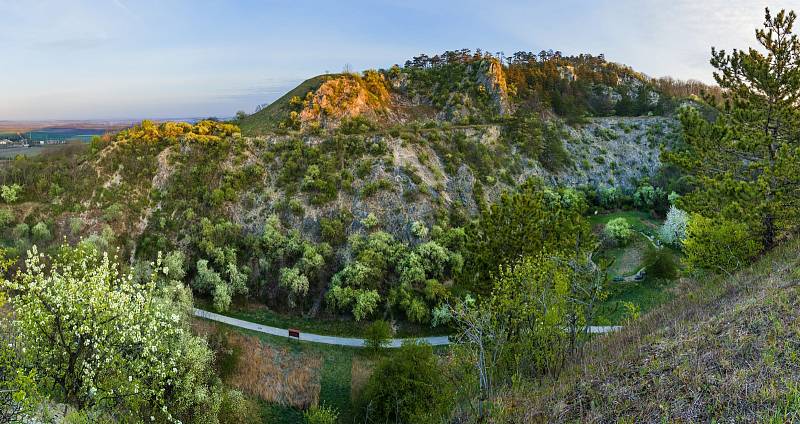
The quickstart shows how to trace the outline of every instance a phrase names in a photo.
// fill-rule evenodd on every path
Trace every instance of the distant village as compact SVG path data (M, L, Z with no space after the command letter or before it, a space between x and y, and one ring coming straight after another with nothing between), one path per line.
M68 140L62 139L53 139L31 140L21 137L20 139L14 140L6 138L0 139L0 149L5 148L18 148L22 147L27 148L35 146L39 146L60 144L64 144Z

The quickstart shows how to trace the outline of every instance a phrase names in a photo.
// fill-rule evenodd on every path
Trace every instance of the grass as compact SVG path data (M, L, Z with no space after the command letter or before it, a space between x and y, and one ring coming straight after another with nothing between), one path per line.
M684 279L676 285L674 299L652 310L618 332L594 339L558 378L515 391L502 403L516 406L513 422L791 422L797 418L797 385L800 380L800 356L798 316L800 309L800 238L785 243L733 276L707 274Z
M274 101L262 110L247 117L238 123L244 135L249 136L263 134L276 128L277 124L289 117L290 108L289 103L292 97L296 96L303 100L307 93L320 87L329 75L321 75L309 79L301 83L296 87L281 97Z
M642 281L615 283L611 285L608 298L599 305L598 314L594 325L618 325L624 323L626 312L623 302L631 302L639 308L640 313L646 313L656 307L673 299L674 295L670 290L675 285L674 281L651 279L647 278Z
M626 219L634 230L650 235L654 234L663 221L653 218L649 213L633 210L631 211L620 211L604 214L598 214L590 216L589 219L590 224L594 227L607 224L610 220L621 217Z
M218 327L225 328L232 333L247 336L252 340L259 341L268 348L290 353L285 360L294 360L305 363L309 358L322 361L319 376L319 403L334 407L339 410L341 422L352 422L354 415L351 402L351 372L353 359L365 355L360 349L344 347L301 342L242 329L218 323L212 323ZM302 410L282 403L262 402L262 412L266 423L302 423ZM244 354L240 360L254 361L255 357L248 358ZM255 364L244 363L238 365L241 367L257 366ZM276 381L275 384L283 384L283 381Z
M594 258L607 260L610 264L607 270L609 285L609 296L600 306L595 325L615 325L623 323L626 317L625 301L635 305L642 314L674 298L669 289L674 286L675 281L664 281L646 277L643 281L621 282L613 282L613 277L631 277L644 266L643 262L645 253L653 244L641 233L654 234L661 222L654 218L650 214L638 211L619 211L608 214L590 216L590 222L596 231L602 231L602 226L611 220L620 217L624 217L636 232L632 241L624 247L601 248ZM665 247L677 258L680 254L669 247Z

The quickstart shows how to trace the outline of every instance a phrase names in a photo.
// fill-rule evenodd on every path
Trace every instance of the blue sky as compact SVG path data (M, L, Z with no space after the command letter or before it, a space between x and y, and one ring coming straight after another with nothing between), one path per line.
M251 112L258 104L270 102L304 79L328 71L341 71L347 63L353 70L391 66L421 52L434 53L449 49L478 48L510 54L516 51L560 50L568 54L604 53L608 59L624 63L653 76L667 75L711 81L711 70L708 60L711 45L726 49L753 45L753 29L762 22L765 3L747 0L671 1L598 0L594 1L415 1L327 1L79 0L0 0L0 52L0 120L45 119L110 119L212 116L231 116L239 109ZM800 1L767 4L773 8L800 8Z

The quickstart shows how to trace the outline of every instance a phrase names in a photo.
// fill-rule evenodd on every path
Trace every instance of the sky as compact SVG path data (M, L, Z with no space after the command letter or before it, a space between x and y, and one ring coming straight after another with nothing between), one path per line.
M250 113L260 104L269 103L303 80L322 73L390 67L420 53L432 54L462 48L479 48L493 52L559 50L566 54L604 54L608 60L623 63L653 77L668 76L712 82L712 69L708 62L711 46L724 49L745 48L754 44L754 29L762 24L764 9L800 8L800 0L766 3L749 0L586 0L530 1L442 0L362 1L258 0L0 0L0 120L180 118L233 115L238 109Z

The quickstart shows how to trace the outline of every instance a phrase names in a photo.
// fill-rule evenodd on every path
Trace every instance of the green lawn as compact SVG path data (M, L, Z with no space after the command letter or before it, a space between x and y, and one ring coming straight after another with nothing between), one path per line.
M624 323L626 309L625 309L622 302L630 302L637 306L642 314L659 305L671 300L673 296L668 289L674 285L674 281L647 279L637 282L611 283L608 298L600 305L595 323L597 325L616 325Z
M595 256L595 261L605 260L610 264L607 270L609 281L616 276L626 277L633 275L642 268L644 255L648 248L650 248L650 242L643 236L637 233L632 241L627 246L601 249Z
M610 213L593 215L589 217L589 221L593 228L605 224L613 219L621 217L625 218L634 230L646 233L652 236L661 224L663 222L653 217L648 213L637 211L619 211Z

